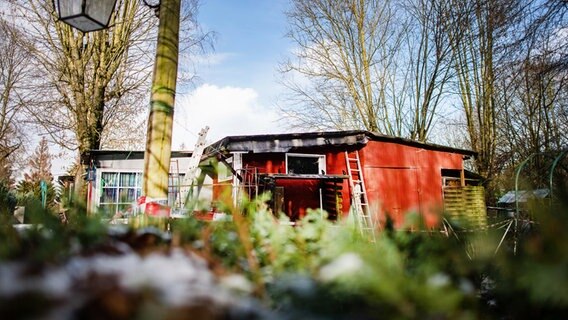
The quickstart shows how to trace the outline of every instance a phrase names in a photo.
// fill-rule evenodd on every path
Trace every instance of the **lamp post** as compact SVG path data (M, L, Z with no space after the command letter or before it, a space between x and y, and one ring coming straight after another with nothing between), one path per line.
M180 0L161 0L159 6L159 20L158 39L151 91L151 99L147 130L142 193L146 196L146 203L151 201L167 205L173 119L176 87L179 46ZM54 6L60 20L84 32L94 31L107 28L117 0L54 0Z
M109 22L117 0L54 0L54 7L60 20L83 32L89 32L108 28Z

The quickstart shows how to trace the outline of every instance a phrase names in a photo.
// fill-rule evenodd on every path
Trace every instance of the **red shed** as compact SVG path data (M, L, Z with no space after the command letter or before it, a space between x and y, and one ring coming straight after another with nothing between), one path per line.
M473 151L459 149L373 133L366 131L352 131L318 132L227 137L207 147L201 165L218 161L228 170L220 170L214 177L213 199L219 199L224 189L230 189L235 200L244 190L251 198L267 190L273 195L270 204L275 213L284 213L294 220L304 216L308 208L327 210L330 219L337 219L348 215L351 208L370 213L374 221L383 221L388 213L399 226L403 222L405 213L412 211L421 213L429 225L435 224L443 206L443 187L451 181L465 186L464 160L475 155Z

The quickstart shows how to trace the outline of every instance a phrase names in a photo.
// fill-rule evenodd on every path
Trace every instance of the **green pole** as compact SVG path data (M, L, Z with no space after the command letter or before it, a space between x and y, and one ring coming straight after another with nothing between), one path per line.
M568 149L563 151L562 151L559 156L555 159L550 169L549 176L549 185L550 199L550 203L552 203L553 197L553 176L555 169L558 164L568 153Z
M40 180L40 188L41 196L42 206L45 210L46 207L47 193L47 185L46 181L42 180Z
M521 163L517 168L515 172L515 213L518 218L519 213L518 194L518 192L519 176L521 171L528 162L537 155L544 154L540 152L537 153L534 153L530 155L523 161Z
M155 201L162 204L167 204L168 190L168 181L170 164L172 132L178 61L180 6L181 0L162 0L159 9L159 22L158 39L151 92L151 102L147 130L142 194L146 196L147 201Z

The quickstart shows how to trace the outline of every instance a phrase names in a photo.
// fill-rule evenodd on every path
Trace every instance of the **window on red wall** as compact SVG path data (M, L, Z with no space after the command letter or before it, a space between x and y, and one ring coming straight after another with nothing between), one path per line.
M291 153L286 155L286 170L288 174L325 174L326 169L325 164L325 155L303 154L295 154Z

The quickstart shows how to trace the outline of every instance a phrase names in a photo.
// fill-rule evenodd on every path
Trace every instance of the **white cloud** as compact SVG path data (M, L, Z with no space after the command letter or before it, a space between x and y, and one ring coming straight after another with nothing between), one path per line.
M235 55L234 53L224 52L216 53L198 54L198 55L190 53L182 55L182 60L189 61L197 65L214 66L222 64Z
M210 127L207 137L207 143L213 142L226 136L257 134L278 133L284 131L275 124L278 117L276 112L258 103L258 94L253 88L227 87L221 87L209 84L204 84L195 89L190 95L178 97L176 103L172 146L172 150L178 150L181 144L185 144L185 149L192 150L197 139L197 134L205 125Z

